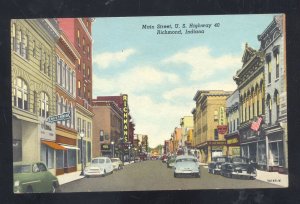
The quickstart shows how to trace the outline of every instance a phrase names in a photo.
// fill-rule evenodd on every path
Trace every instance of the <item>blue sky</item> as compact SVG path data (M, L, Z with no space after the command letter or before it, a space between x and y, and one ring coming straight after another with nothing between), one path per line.
M141 17L96 18L92 28L93 46L93 97L104 95L118 95L122 93L128 94L128 101L131 113L136 125L135 133L148 135L151 148L162 143L169 138L175 127L179 126L180 117L191 115L191 111L195 106L193 98L198 89L214 89L230 91L236 90L236 86L232 78L236 71L242 67L241 61L246 41L249 46L255 49L259 49L259 42L256 37L263 32L272 20L274 15L269 15L245 15L185 16ZM183 35L157 35L156 24L167 25L171 24L176 31L174 24L184 24L188 27L190 23L212 24L212 28L201 28L197 30L204 30L204 34L184 34L186 29L182 29ZM156 29L142 29L142 25L153 25ZM220 23L220 27L215 27L215 23Z

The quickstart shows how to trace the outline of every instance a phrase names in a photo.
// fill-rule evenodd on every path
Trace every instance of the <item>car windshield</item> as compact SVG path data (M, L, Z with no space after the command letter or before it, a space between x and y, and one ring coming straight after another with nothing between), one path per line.
M220 162L226 162L226 158L222 157L218 157L220 158L216 158L215 161Z
M93 159L92 162L92 164L104 163L106 161L103 159Z
M177 164L179 162L197 162L197 160L192 158L184 158L176 160Z
M245 158L241 158L237 157L238 158L233 158L232 161L234 163L247 163L247 160Z
M18 165L13 167L13 172L16 173L30 173L31 171L31 165Z

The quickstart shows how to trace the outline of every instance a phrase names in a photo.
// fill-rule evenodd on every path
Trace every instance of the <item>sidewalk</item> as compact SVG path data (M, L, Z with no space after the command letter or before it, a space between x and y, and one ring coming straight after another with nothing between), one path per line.
M80 176L81 171L75 171L77 172L67 173L66 173L62 175L57 176L60 186L61 185L80 179L84 178L84 176ZM134 161L129 162L125 162L124 165L128 165L134 163Z
M84 176L80 176L81 171L75 171L77 172L67 173L66 173L62 175L57 176L58 180L60 185L71 182L72 181L73 181L84 178Z
M276 184L283 187L288 187L288 175L286 174L281 174L277 172L269 172L257 170L257 175L256 179L259 180L273 184Z
M288 187L288 175L284 174L280 174L277 172L270 172L258 170L255 171L257 171L257 175L256 180L260 180L271 184L275 184L280 186L283 187ZM207 169L208 167L206 163L200 163L200 165Z

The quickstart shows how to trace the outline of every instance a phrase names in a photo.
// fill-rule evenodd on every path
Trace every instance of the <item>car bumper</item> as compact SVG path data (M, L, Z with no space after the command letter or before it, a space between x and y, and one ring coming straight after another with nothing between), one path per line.
M90 171L85 171L84 174L86 176L97 176L104 175L104 172L102 171L98 171L100 170L96 171L98 170L88 170Z
M256 173L239 172L238 172L232 172L232 178L248 179L255 179L257 175Z

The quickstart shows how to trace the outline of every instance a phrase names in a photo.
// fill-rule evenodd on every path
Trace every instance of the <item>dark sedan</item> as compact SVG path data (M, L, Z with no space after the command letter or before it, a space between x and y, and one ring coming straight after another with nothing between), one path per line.
M248 179L255 179L256 177L256 171L255 164L250 162L248 158L240 157L234 157L229 160L229 161L222 164L220 174L223 176L231 178Z
M220 156L216 157L213 157L211 162L208 165L208 173L216 174L220 174L221 169L221 165L224 164L224 163L229 161L228 157L224 156Z

